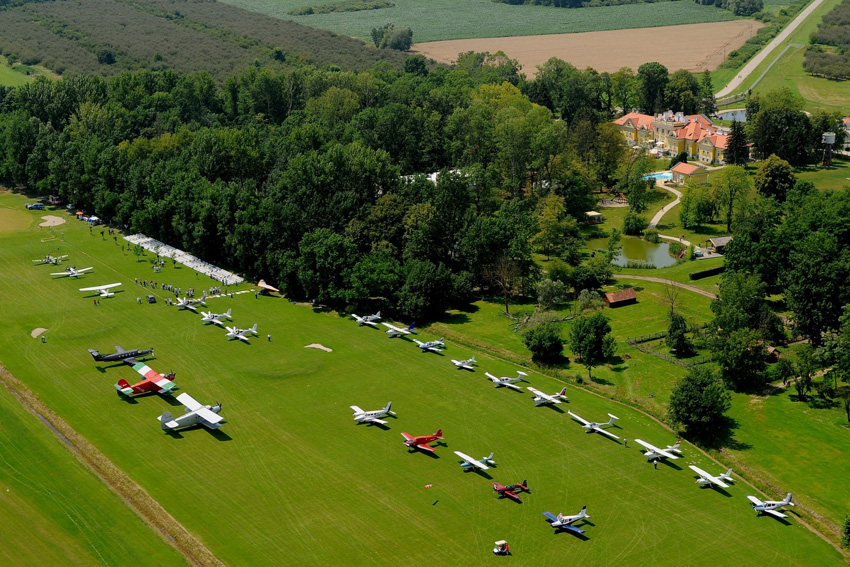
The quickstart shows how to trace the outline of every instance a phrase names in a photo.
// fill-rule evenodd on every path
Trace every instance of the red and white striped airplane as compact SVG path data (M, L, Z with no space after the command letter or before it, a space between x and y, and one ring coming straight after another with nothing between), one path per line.
M176 388L176 384L172 380L174 377L174 372L167 375L159 374L144 363L140 362L132 366L144 379L137 383L132 385L124 379L119 380L114 386L120 394L130 397L146 393L169 394Z

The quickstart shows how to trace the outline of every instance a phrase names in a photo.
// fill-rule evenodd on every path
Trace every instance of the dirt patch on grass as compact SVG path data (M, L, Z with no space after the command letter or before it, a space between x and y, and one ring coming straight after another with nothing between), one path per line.
M332 349L317 343L313 343L313 344L306 345L305 348L312 348L322 350L326 352L332 352Z
M0 208L0 233L12 233L23 229L30 225L32 221L31 215L25 212L6 208Z
M518 60L528 76L533 76L535 68L553 57L557 57L580 68L591 67L601 72L613 72L626 65L636 70L640 65L649 61L658 61L667 67L671 72L680 69L699 71L716 69L725 59L729 52L743 45L763 24L750 20L735 21L598 32L442 41L415 44L412 50L443 63L453 62L459 53L470 51L494 53L501 50L510 57Z
M43 222L38 225L41 227L51 227L60 225L66 222L63 218L51 215L42 216Z
M36 338L48 330L45 328L36 328L31 332L31 336L32 338Z

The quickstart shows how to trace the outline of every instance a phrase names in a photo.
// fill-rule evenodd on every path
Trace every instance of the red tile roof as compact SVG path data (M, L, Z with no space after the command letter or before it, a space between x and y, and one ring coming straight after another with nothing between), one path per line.
M631 112L618 119L614 123L621 126L626 124L626 122L631 121L637 129L643 129L652 130L654 116L643 114L636 112Z
M728 139L728 135L717 134L712 135L704 135L700 140L700 144L704 139L711 143L714 147L722 149L727 149Z
M680 173L686 175L691 175L699 170L703 170L703 168L697 165L691 164L684 162L680 162L673 167L672 171L676 173Z
M620 302L632 300L636 300L636 296L635 292L633 288L627 288L613 292L605 293L605 297L609 304L619 303Z

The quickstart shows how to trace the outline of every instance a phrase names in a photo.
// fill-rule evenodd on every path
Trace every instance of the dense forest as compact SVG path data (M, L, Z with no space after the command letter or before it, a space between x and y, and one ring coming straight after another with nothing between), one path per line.
M805 71L813 75L834 79L850 79L850 0L845 0L824 16L816 31L810 36L810 44L805 53L803 66Z

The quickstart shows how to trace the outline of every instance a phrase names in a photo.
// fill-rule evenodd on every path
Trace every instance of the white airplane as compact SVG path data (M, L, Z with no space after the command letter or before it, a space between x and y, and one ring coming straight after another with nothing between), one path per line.
M197 312L196 305L206 305L205 300L205 295L200 299L177 298L177 305L180 310L184 309L188 309L192 311Z
M390 338L409 334L414 333L414 328L415 322L408 326L404 328L400 328L386 322L382 322L382 325L386 326L388 329L386 332Z
M79 291L95 291L99 292L99 296L105 298L109 297L114 296L114 293L109 291L112 288L117 287L121 285L120 283L115 283L111 284L84 288L80 288Z
M584 506L578 514L574 515L566 516L560 513L556 516L548 512L543 512L543 514L550 522L550 526L556 529L565 529L580 534L586 533L584 532L586 531L575 527L572 524L579 520L592 517L586 513L587 506Z
M674 460L680 457L672 453L676 452L681 454L680 446L681 440L678 440L673 446L668 446L664 449L658 448L640 439L635 439L636 442L646 448L648 450L643 454L648 460L652 460L665 458L674 459Z
M785 506L796 506L792 501L792 494L788 493L786 497L783 501L765 501L763 502L754 496L748 494L747 498L752 502L753 509L759 514L764 513L769 514L779 518L784 519L788 517L787 515L780 512L778 510Z
M224 326L222 319L232 319L231 314L232 309L228 309L226 313L220 314L216 314L211 311L209 312L201 312L202 316L201 322L205 323L212 323L219 326Z
M491 452L490 455L481 459L475 459L466 454L459 451L454 451L455 454L463 460L459 462L465 472L475 469L487 470L490 468L486 465L494 465L496 464L493 458L494 453Z
M494 387L509 387L521 391L520 387L514 385L513 382L524 381L528 374L521 371L517 371L518 375L516 378L507 377L497 377L487 372L484 374L494 383Z
M583 424L583 426L587 433L596 432L606 435L615 439L619 439L619 437L602 428L604 426L613 424L615 420L619 418L609 413L610 421L603 423L589 422L568 410L569 415Z
M390 401L383 409L366 412L356 405L350 407L354 412L353 419L359 423L375 423L383 425L387 423L386 421L378 418L388 415L395 415L397 414L390 409L393 402Z
M474 355L470 359L462 360L458 360L452 359L451 362L455 365L457 369L463 369L467 370L474 371L474 366L477 362Z
M381 318L381 314L379 310L376 314L361 317L355 314L352 314L352 317L358 322L359 326L368 325L372 326L376 326L376 321L379 321Z
M35 263L43 264L47 263L51 264L56 265L60 264L64 259L68 258L68 255L57 256L53 256L48 254L44 258L32 260Z
M442 352L442 349L440 348L445 346L443 336L440 339L432 341L424 342L424 343L415 339L414 338L414 342L418 345L422 352L429 352L427 351L438 353Z
M536 396L533 400L536 406L551 404L558 404L562 403L559 398L566 398L566 386L559 393L552 395L548 395L530 386L526 388ZM513 387L519 390L520 389L509 384L505 384L506 386Z
M158 417L163 430L169 431L198 424L201 424L210 429L218 429L223 419L219 414L222 408L222 404L218 403L214 406L202 405L193 398L187 393L183 393L177 396L177 400L185 406L186 413L175 418L168 411Z
M72 267L68 267L65 271L58 273L52 273L49 275L58 276L63 276L78 277L85 272L93 269L93 267L89 267L78 270Z
M702 487L709 486L713 484L722 488L728 488L729 486L723 481L730 482L735 482L731 477L732 470L731 468L725 473L717 477L711 475L705 471L693 465L688 466L701 477L695 481Z
M229 340L234 338L249 343L249 337L245 335L250 333L257 334L257 323L252 328L248 329L241 329L234 327L225 327L227 330L226 336Z

